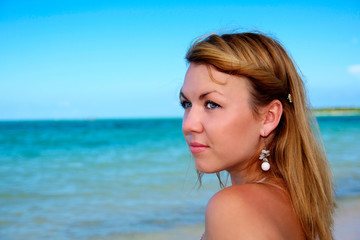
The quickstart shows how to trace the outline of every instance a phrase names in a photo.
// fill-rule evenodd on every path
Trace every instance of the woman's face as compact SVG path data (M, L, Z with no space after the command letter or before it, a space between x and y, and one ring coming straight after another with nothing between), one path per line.
M180 95L181 103L185 110L183 118L183 133L195 160L195 165L198 170L205 173L211 173L226 170L231 174L244 169L245 165L250 158L261 149L262 145L260 134L262 125L260 119L255 118L250 107L249 102L250 95L248 81L245 77L237 77L220 72L211 67L210 69L213 79L224 84L217 83L210 78L208 66L203 64L196 64L192 63L187 71Z

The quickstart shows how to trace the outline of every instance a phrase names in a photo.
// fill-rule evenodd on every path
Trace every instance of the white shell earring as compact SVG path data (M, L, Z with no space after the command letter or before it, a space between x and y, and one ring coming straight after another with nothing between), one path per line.
M264 147L261 152L259 159L263 161L262 162L261 167L263 171L268 171L270 168L270 163L268 161L267 157L270 156L270 151L268 150L266 150L266 136L264 139Z

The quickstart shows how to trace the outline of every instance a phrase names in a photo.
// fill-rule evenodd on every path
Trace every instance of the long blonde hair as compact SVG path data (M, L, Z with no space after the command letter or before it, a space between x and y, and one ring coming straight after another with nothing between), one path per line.
M280 100L283 106L283 113L279 125L271 134L273 140L269 143L271 168L267 174L284 179L287 186L293 206L301 224L307 239L333 239L332 235L334 204L331 174L327 159L324 153L324 149L317 135L320 136L316 123L307 104L303 82L294 63L280 43L272 38L259 33L249 32L219 35L213 34L195 41L186 54L187 61L191 63L208 64L225 73L238 76L244 76L248 78L251 86L251 95L250 104L255 115L258 113L259 108L266 105L275 99Z

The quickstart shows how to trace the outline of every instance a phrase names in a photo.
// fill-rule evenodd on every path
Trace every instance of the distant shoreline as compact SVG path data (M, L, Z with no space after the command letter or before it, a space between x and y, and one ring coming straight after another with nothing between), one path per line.
M319 109L314 109L312 110L315 115L318 116L360 116L360 108L321 108Z

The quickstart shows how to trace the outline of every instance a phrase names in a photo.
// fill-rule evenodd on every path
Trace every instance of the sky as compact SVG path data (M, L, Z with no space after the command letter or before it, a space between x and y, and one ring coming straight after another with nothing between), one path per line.
M302 72L311 106L315 108L332 107L360 107L360 1L310 1L304 0L297 3L293 1L184 1L86 1L66 0L38 1L0 0L0 120L63 119L132 118L144 118L181 117L183 113L179 103L178 94L188 66L184 59L186 51L195 38L211 32L251 31L258 30L280 40L289 52Z

